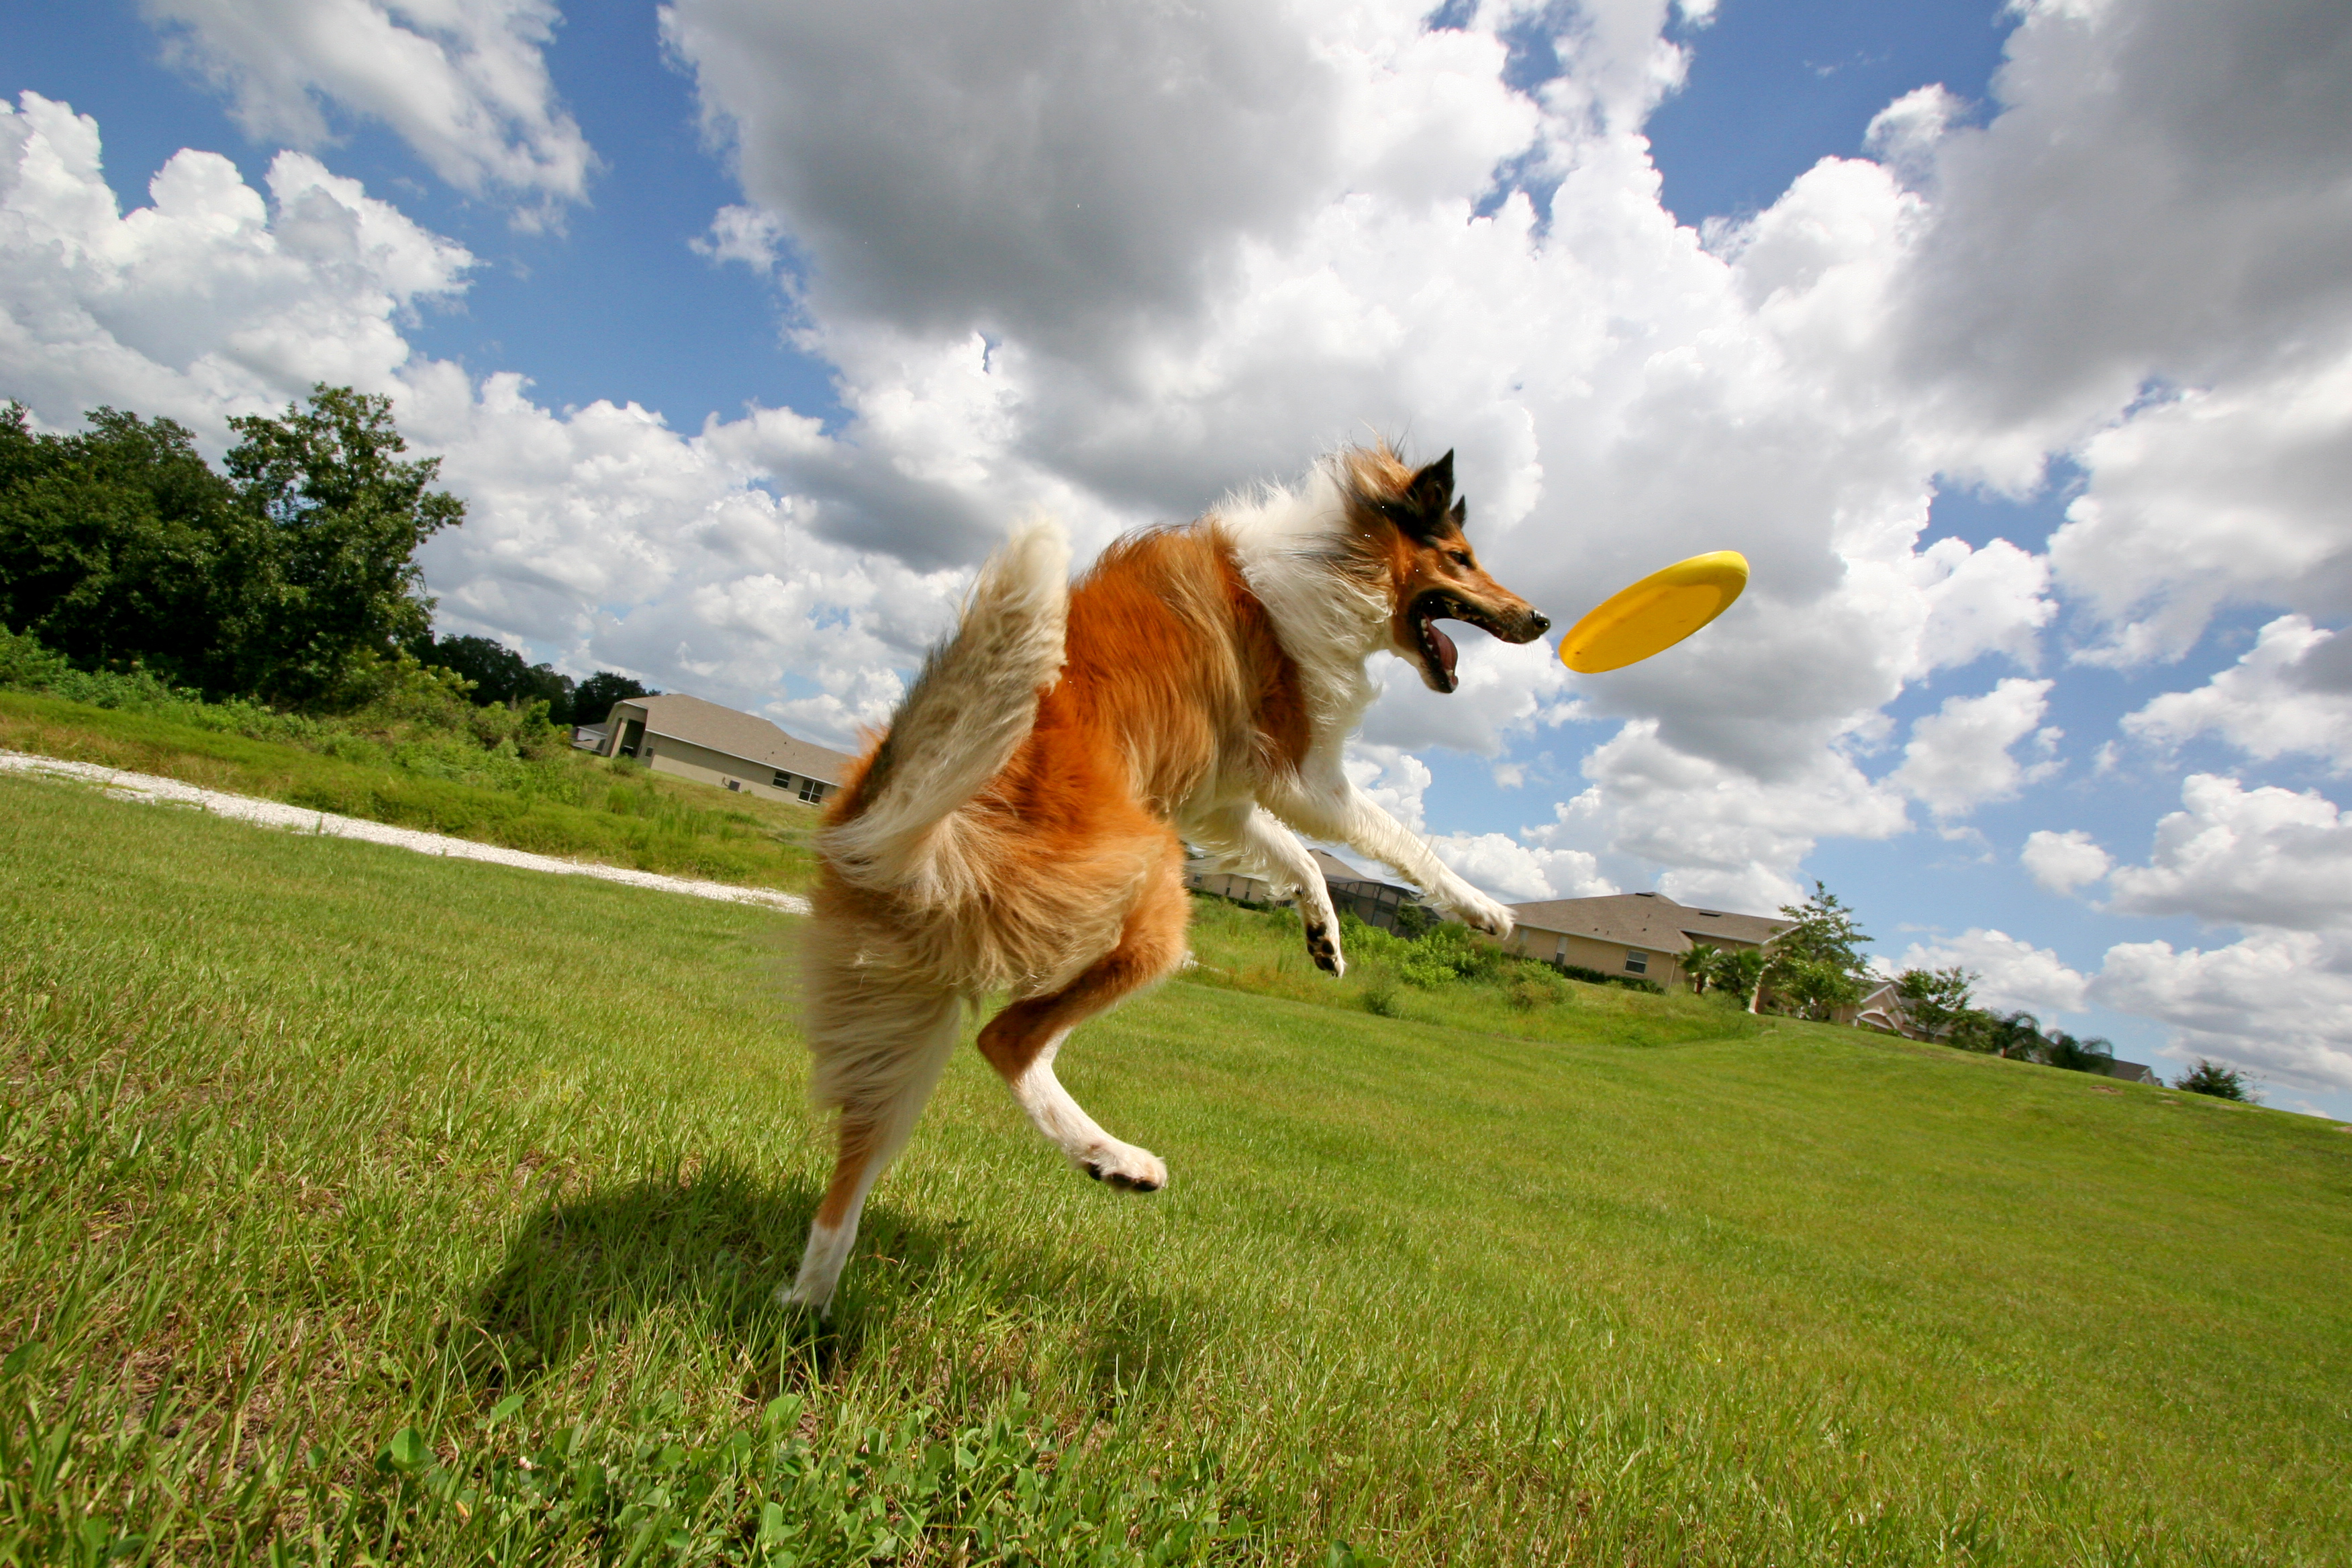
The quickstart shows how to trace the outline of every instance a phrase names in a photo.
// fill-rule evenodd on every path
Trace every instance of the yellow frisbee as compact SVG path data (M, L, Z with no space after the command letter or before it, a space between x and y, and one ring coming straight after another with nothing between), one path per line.
M1618 593L1586 615L1561 638L1559 653L1570 670L1596 674L1616 669L1654 656L1688 637L1722 614L1743 592L1750 572L1745 557L1734 551L1721 551L1691 557L1655 573Z

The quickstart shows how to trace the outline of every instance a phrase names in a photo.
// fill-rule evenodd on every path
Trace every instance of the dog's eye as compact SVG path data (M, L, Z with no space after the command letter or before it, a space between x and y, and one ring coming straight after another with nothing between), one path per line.
M1465 568L1473 566L1472 558L1468 552L1462 551L1454 551L1449 552L1450 558L1456 565Z

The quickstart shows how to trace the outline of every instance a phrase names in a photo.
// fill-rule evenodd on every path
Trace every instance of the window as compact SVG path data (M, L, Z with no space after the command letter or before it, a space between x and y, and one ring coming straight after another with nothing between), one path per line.
M811 778L804 778L800 781L799 798L804 802L814 804L820 802L824 798L824 787L820 782Z
M773 775L772 787L780 791L791 792L793 785L793 776L788 772L777 771Z
M1628 950L1623 966L1627 973L1638 974L1647 973L1647 954L1642 952Z
M1554 963L1565 965L1568 955L1568 937L1563 934L1558 937Z

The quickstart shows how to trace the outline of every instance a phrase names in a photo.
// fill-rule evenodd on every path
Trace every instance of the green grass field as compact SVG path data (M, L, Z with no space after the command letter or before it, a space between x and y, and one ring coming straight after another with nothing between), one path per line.
M1346 985L1287 994L1276 923L1220 909L1203 919L1202 971L1078 1034L1065 1079L1104 1124L1169 1158L1168 1192L1124 1198L1066 1170L968 1052L875 1203L832 1324L819 1329L768 1304L795 1258L825 1155L805 1110L788 981L794 921L754 910L234 825L48 782L0 778L0 1563L2324 1563L2352 1552L2352 1136L2327 1122L1832 1029L1712 1012L1704 999L1581 994L1451 1023L1374 1016Z
M287 729L320 731L306 744L192 724L171 714L117 710L37 693L0 689L0 748L166 776L205 787L530 851L669 874L781 889L802 889L812 879L815 808L795 802L769 800L566 751L535 762L490 751L467 738L440 734L386 740L297 718L279 721ZM203 714L202 703L170 705Z

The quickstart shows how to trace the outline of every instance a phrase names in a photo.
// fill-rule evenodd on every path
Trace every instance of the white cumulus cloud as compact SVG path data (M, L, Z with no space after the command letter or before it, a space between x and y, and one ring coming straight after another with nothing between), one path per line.
M312 149L332 139L322 102L386 124L441 178L469 195L493 191L523 198L518 216L527 224L541 222L566 203L583 199L596 160L574 119L558 104L542 53L561 16L552 0L142 0L142 8L173 43L175 54L231 94L234 114L250 136Z
M1948 698L1936 713L1916 720L1902 763L1887 781L1922 802L1941 819L1964 816L1981 805L2014 797L2022 785L2055 770L2056 763L2048 757L2022 763L2011 750L2032 736L2046 752L2054 743L2057 732L2040 727L2052 681L2007 677L1983 696Z
M2168 1053L2182 1059L2205 1055L2250 1068L2263 1077L2308 1089L2341 1091L2352 1085L2352 946L2341 935L2263 929L2222 948L2177 951L2168 942L2120 944L2109 950L2092 994L2103 1004L2164 1021L2176 1030Z
M2126 732L2163 745L2176 745L2200 735L2214 734L2251 756L2263 761L2289 754L2314 755L2326 760L2336 772L2352 771L2352 640L2315 627L2306 616L2289 614L2263 626L2254 646L2232 667L2218 673L2203 688L2160 695L2121 721Z
M2352 822L2317 791L2295 792L2275 787L2246 788L2233 777L2200 773L2184 781L2181 809L2160 819L2147 865L2117 867L2109 874L2110 909L2120 913L2152 915L2188 914L2208 924L2352 931Z
M53 424L68 426L99 403L174 417L208 436L225 435L226 415L271 409L320 380L386 392L410 356L399 322L414 307L460 292L473 258L300 153L280 153L268 167L267 196L247 185L228 159L199 151L180 151L149 182L150 205L124 215L102 175L99 128L92 119L28 91L16 110L0 102L0 358L10 393Z
M1971 928L1953 937L1910 944L1895 965L1897 970L1961 967L1979 976L1973 994L1976 1005L2004 1011L2021 1009L2041 1015L2075 1013L2084 1009L2090 977L2066 965L2054 951L2039 947L1995 929Z
M2036 830L2030 834L2019 859L2039 886L2062 895L2071 895L2077 887L2104 879L2113 863L2110 855L2082 830Z
M2175 1027L2172 1055L2211 1055L2302 1088L2352 1089L2352 820L2319 793L2246 786L2232 777L2196 773L2183 784L2183 808L2159 822L2147 864L2113 868L2108 908L2118 913L2190 916L2206 924L2239 928L2239 940L2210 948L2177 949L2168 942L2117 944L2109 950L2092 994L2105 1005L2158 1018Z

